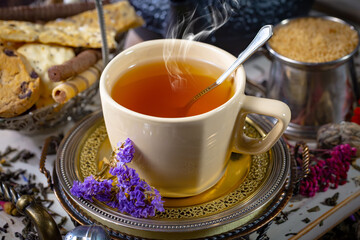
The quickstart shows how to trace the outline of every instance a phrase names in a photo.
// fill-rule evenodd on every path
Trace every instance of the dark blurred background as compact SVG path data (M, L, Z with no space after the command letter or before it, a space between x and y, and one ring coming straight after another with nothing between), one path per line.
M314 0L221 0L200 0L196 1L190 0L129 0L138 12L144 19L146 23L144 27L138 28L134 31L143 39L164 38L174 37L179 38L184 38L183 34L189 26L191 31L196 34L203 30L210 28L208 26L217 21L221 22L224 18L228 18L225 24L215 31L204 37L198 40L210 43L220 47L234 54L238 53L247 46L261 27L267 24L276 24L283 19L307 15L312 7ZM182 27L180 26L176 34L169 35L169 29L174 29L173 26L178 24L186 16Z

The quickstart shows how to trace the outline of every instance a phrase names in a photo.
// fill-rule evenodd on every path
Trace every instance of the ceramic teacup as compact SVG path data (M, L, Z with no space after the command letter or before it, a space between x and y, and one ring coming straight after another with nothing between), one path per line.
M182 55L184 49L183 45L188 43L186 59L199 59L217 66L225 71L236 59L233 55L219 48L208 44L183 40L174 40L164 39L143 42L126 49L111 60L102 73L100 81L100 94L105 124L111 145L115 148L118 142L130 138L135 146L136 154L131 164L138 172L140 177L159 190L162 196L169 197L183 197L196 195L210 188L218 182L225 172L231 152L250 154L256 154L268 151L282 135L290 120L290 111L287 105L280 101L244 95L246 78L244 69L241 65L234 74L234 95L224 104L208 112L195 116L176 118L168 118L156 117L138 113L122 106L112 99L111 91L116 81L118 81L121 75L135 65L161 58L163 57L164 46L171 41L173 56ZM274 127L262 139L252 139L244 135L245 118L249 112L273 117L278 120Z

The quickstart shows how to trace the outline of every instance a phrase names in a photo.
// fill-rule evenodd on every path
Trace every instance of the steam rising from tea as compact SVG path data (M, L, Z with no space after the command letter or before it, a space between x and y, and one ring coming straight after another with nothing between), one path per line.
M227 22L234 11L239 6L237 1L228 1L219 8L210 7L201 10L206 12L199 16L195 15L198 9L192 9L192 11L186 14L177 22L173 22L168 29L167 36L169 40L165 42L162 53L162 59L155 58L151 61L138 63L129 68L127 72L122 75L117 83L113 87L111 95L114 100L124 107L133 111L151 116L168 118L187 117L202 114L210 111L226 103L234 94L233 78L230 77L215 89L204 96L191 106L186 112L181 111L194 96L215 82L220 75L226 70L222 67L216 66L210 57L208 61L202 60L194 51L199 48L192 48L192 42L201 40L208 37ZM189 41L175 41L179 38L185 39ZM191 52L192 58L188 57ZM196 4L196 0L191 3Z
M189 51L191 51L191 41L199 41L208 37L227 22L232 14L238 9L240 8L240 4L235 0L233 1L225 1L219 9L209 5L206 9L202 9L205 15L197 16L196 13L198 9L196 5L194 10L185 14L178 19L170 23L166 36L166 38L171 39L179 38L189 40L189 42L181 44L180 49L174 49L174 41L170 41L164 46L163 57L168 74L171 87L173 92L186 88L188 84L187 80L195 81L194 76L186 79L182 77L185 74L191 76L190 71L184 66L178 65L182 62L185 62L185 59ZM176 60L174 57L174 51L178 51L182 53L181 55L177 55Z

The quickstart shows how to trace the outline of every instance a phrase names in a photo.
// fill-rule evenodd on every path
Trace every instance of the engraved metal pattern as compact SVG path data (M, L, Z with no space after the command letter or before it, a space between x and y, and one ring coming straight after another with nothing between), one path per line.
M270 159L268 153L259 154L251 156L252 158L252 163L247 177L244 182L240 185L238 189L223 197L207 203L189 207L165 208L165 211L157 214L155 218L166 219L172 219L191 218L211 215L233 206L244 200L251 194L256 191L266 176ZM107 134L105 124L102 122L90 135L85 142L80 154L79 160L80 176L83 178L97 173L97 153L103 141L107 138ZM245 132L249 137L258 138L262 136L250 124L246 123L245 127L246 131Z
M274 200L274 201L262 215L258 218L244 225L239 228L234 229L225 233L205 238L203 239L227 239L230 237L234 237L243 236L249 233L254 231L259 228L264 224L272 220L282 209L286 204L292 195L292 189L287 189L292 187L290 181L289 184L283 193L280 194L279 198ZM68 196L59 185L58 180L56 174L54 174L54 178L55 192L57 197L62 204L66 211L74 220L83 225L101 224L94 219L88 216L82 211L79 208ZM145 239L138 237L127 235L116 230L104 226L109 232L112 237L123 239L134 240Z
M266 175L269 158L267 153L258 155L252 157L252 162L249 173L247 177L243 183L234 191L223 197L201 205L187 207L177 208L165 208L165 211L157 214L156 218L174 219L189 218L200 217L214 214L222 211L233 206L237 205L257 190L259 185L262 183Z
M80 173L83 178L96 174L97 170L97 161L96 159L97 155L97 151L100 147L100 145L104 142L107 137L106 128L104 124L103 124L96 128L96 129L89 137L86 141L83 147L82 152L80 155L79 162Z
M282 140L275 144L271 151L267 153L253 156L252 163L257 170L250 171L244 184L232 192L211 202L201 204L189 207L192 210L186 213L185 208L168 208L166 217L159 214L156 217L148 219L137 219L113 210L95 201L93 203L72 196L70 192L73 180L81 180L77 171L74 167L75 156L80 143L86 134L89 139L91 135L86 133L90 131L96 131L104 122L99 123L103 113L99 112L89 116L77 125L64 139L59 149L55 169L61 188L70 199L74 206L81 212L87 216L89 215L96 216L105 221L107 226L120 226L128 228L140 230L168 232L182 232L186 231L202 230L227 224L238 220L250 215L255 211L259 211L275 198L283 188L289 176L290 166L290 158L288 150ZM270 129L273 123L265 118L248 116L250 117L250 125L256 124L266 132ZM271 171L261 170L265 161L271 162L272 166ZM256 178L263 178L263 181L259 181L259 186L256 191L252 191L257 187L251 181L252 177L256 183ZM255 128L246 128L250 129L249 135L256 134ZM245 201L241 201L245 195L251 193ZM207 203L210 209L204 210Z

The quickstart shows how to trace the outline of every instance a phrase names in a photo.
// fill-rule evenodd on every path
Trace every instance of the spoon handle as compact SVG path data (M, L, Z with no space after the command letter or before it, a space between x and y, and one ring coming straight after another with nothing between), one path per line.
M190 106L202 96L219 85L236 69L252 55L254 54L256 50L262 46L272 35L273 33L272 29L273 29L272 25L264 25L259 31L255 37L252 41L242 53L240 53L237 59L214 83L209 86L193 97L189 103L188 102L187 106Z
M217 85L221 84L228 76L252 55L259 48L264 44L265 44L267 40L271 37L273 33L272 29L272 25L264 25L259 31L255 37L252 41L243 52L240 53L236 61L218 78L216 82Z

